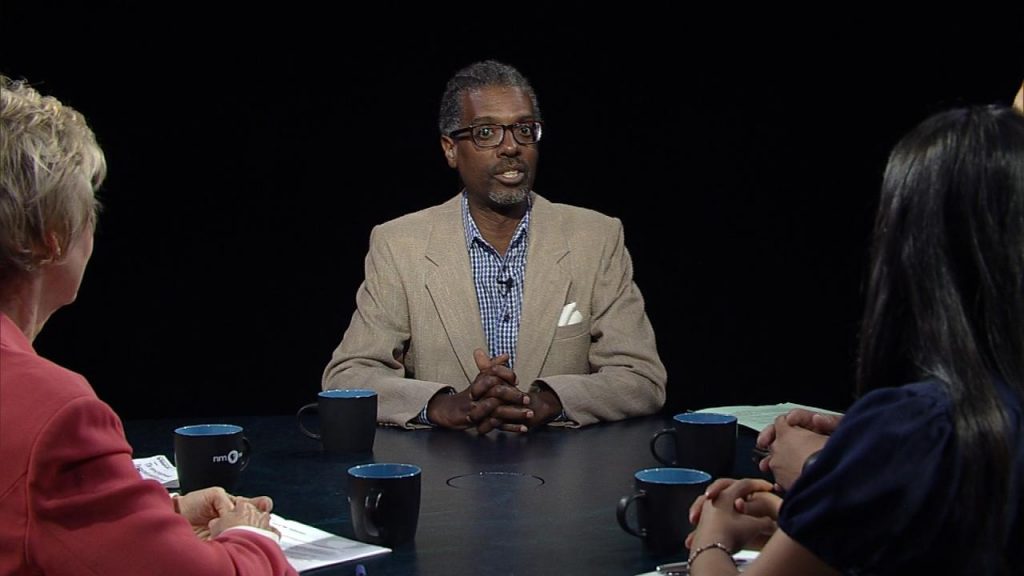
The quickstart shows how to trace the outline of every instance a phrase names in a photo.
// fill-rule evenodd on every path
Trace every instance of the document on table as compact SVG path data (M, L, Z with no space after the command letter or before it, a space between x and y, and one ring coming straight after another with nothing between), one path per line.
M367 558L391 552L391 549L374 545L367 544L335 535L295 521L285 519L275 514L271 514L271 525L281 533L281 546L289 562L297 571L302 572L328 565Z
M367 544L335 535L295 521L286 519L276 514L271 514L271 525L281 533L280 545L290 563L297 571L302 572L328 565L368 558L390 552L389 548ZM133 459L136 468L142 478L158 480L165 488L175 489L179 487L176 468L164 455L145 458Z
M132 459L136 469L144 479L153 479L158 481L166 488L171 489L175 489L179 488L179 482L176 468L163 454L151 457Z
M694 411L700 413L724 413L736 416L740 425L748 427L759 432L774 421L777 416L784 414L793 409L800 408L815 412L826 414L841 415L841 413L810 406L787 402L773 405L758 405L712 407Z

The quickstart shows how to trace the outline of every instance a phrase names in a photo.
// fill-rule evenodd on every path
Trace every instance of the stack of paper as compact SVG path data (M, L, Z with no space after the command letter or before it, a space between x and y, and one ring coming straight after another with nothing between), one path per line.
M773 405L745 406L728 406L707 408L695 411L706 413L722 413L736 416L740 425L748 427L759 432L773 422L776 417L786 413L793 409L799 408L823 414L841 415L841 413L805 405L787 402Z
M281 533L281 546L289 562L297 571L301 572L328 565L372 557L390 552L389 548L367 544L335 535L301 523L285 519L275 514L271 514L271 525Z
M171 489L175 489L179 488L179 482L177 472L175 467L164 455L159 455L150 457L133 459L136 469L144 479L151 479L159 481L166 488Z

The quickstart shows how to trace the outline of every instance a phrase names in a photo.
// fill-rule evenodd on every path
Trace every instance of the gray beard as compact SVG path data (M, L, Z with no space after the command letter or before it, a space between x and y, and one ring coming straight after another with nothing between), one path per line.
M513 206L524 202L529 194L529 188L524 187L514 190L491 190L488 195L489 200L496 205L503 206Z

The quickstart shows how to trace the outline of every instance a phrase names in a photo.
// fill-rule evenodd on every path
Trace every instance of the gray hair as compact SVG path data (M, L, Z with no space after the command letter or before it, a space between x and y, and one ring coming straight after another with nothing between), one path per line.
M462 112L462 95L467 92L489 86L515 87L521 89L529 95L537 120L541 120L541 111L533 88L525 77L513 67L494 60L488 60L474 63L458 71L448 82L441 100L439 119L439 130L443 136L460 127Z
M58 253L64 252L83 229L94 224L99 205L95 192L106 176L106 161L93 133L80 113L50 96L44 96L25 83L0 75L0 288ZM48 239L51 235L57 240L57 251Z

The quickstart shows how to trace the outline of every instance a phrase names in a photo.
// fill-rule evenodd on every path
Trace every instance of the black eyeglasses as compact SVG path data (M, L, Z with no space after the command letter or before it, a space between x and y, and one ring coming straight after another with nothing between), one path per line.
M511 129L511 133L515 141L521 145L532 145L540 141L542 133L543 125L541 121L527 121L508 125L494 124L479 124L451 131L449 137L455 138L468 133L477 146L483 148L490 148L500 146L504 140L506 130Z

